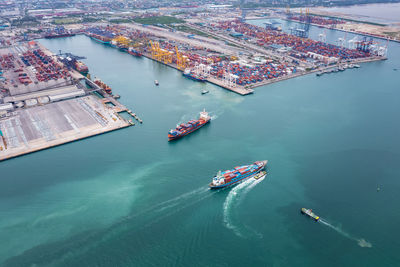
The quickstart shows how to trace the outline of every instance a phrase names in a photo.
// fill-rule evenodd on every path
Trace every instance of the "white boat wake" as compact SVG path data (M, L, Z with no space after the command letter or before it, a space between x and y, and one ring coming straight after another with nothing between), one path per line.
M364 247L371 248L372 246L372 244L364 239L362 238L357 238L344 231L339 227L333 225L322 219L320 219L319 222L329 227L337 232L343 236L347 238L357 242L357 243L360 247Z
M182 200L190 198L194 196L198 196L203 194L209 191L209 188L207 187L201 187L199 188L194 190L183 194L166 201L160 203L156 205L156 209L155 212L159 212L175 206L176 206L181 203Z
M266 177L264 177L257 179L251 178L241 183L230 190L223 205L223 216L224 224L227 228L232 230L237 236L241 237L245 237L243 231L236 221L233 216L234 216L233 212L238 206L244 198L250 191L252 189ZM258 233L246 226L243 227L249 230L252 230L257 237L262 238L262 234Z

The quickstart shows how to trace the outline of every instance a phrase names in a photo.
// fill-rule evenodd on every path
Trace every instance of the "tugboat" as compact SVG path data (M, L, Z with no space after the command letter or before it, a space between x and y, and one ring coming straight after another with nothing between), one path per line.
M301 208L301 213L306 215L310 217L311 218L312 218L316 221L317 221L321 218L320 217L316 215L316 214L312 212L312 209Z
M262 161L257 161L252 164L235 167L234 169L223 171L224 172L219 171L217 175L213 177L212 181L209 185L210 189L217 189L222 188L236 184L242 182L247 179L253 177L261 172L266 167L268 160ZM262 175L257 178L256 179L262 178Z
M154 82L157 87L159 84L158 80L155 80Z
M253 178L257 180L261 178L266 177L264 176L268 173L266 171L262 171L258 173L253 177Z

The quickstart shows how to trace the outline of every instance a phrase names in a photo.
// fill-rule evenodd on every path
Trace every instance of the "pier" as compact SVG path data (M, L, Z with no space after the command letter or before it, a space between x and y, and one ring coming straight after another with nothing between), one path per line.
M2 108L0 115L0 161L1 161L83 139L135 125L132 120L125 119L118 113L127 112L135 119L142 123L141 119L129 109L119 102L112 96L106 93L94 83L74 70L68 71L72 79L53 78L49 81L43 82L36 79L29 69L20 64L16 64L18 58L15 51L30 51L30 49L40 49L46 56L51 57L55 64L59 64L56 57L48 50L41 45L37 45L33 48L22 44L18 46L5 50L0 50L0 54L15 55L9 59L7 68L3 74L7 80L11 80L15 73L27 73L34 82L29 85L23 84L15 84L15 86L4 87L1 99L4 104L0 104ZM89 89L82 84L83 79L89 85ZM37 63L31 58L31 65ZM63 68L64 72L67 76L67 71ZM19 72L14 71L17 67Z

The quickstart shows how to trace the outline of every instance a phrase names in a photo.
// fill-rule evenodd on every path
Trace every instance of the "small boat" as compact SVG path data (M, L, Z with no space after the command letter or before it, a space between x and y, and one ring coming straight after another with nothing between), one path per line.
M317 221L321 218L320 217L316 215L316 214L312 212L312 209L301 208L301 213L306 215L310 217L311 218L312 218L316 221Z
M207 90L202 90L201 94L203 95L209 93L209 91Z
M356 64L355 63L354 68L360 68L360 65Z
M154 82L157 87L159 84L158 80L155 80Z
M323 72L320 72L316 73L316 76L322 76L323 74Z
M253 178L257 180L261 178L266 177L264 176L268 173L266 171L262 171L258 173L253 177Z

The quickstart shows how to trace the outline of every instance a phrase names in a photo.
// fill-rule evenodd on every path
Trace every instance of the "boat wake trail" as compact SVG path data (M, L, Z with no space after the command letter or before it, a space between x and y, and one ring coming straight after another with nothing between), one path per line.
M351 240L356 241L359 246L362 247L371 248L372 246L373 245L369 242L362 238L357 238L344 231L339 227L333 225L326 221L321 218L319 221L321 223L329 227L337 232L343 236Z
M154 207L156 209L155 212L159 212L175 206L181 203L180 202L180 201L186 199L196 196L202 195L204 193L209 191L209 187L205 186L183 194L169 200L162 202L158 204Z
M227 228L232 230L237 236L241 237L245 237L243 232L243 228L246 228L247 230L251 230L248 226L241 227L235 222L237 221L234 217L234 211L245 197L257 184L261 182L265 178L261 178L257 180L251 178L241 183L235 187L231 189L223 205L223 217L224 223ZM252 230L252 231L258 238L262 238L262 235Z

